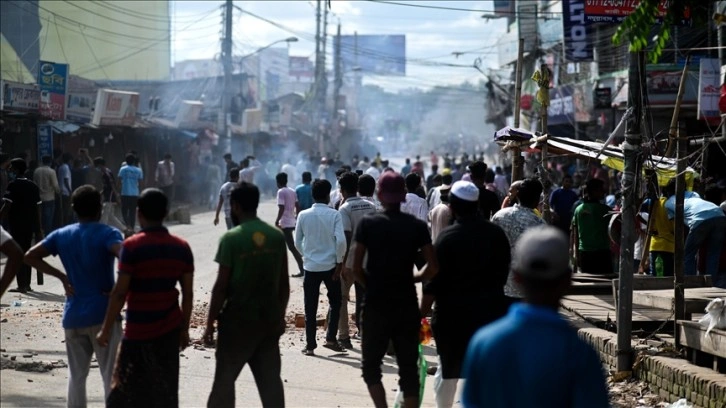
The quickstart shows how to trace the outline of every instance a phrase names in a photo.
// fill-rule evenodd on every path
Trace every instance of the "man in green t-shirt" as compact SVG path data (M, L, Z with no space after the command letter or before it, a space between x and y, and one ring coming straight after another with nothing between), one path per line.
M215 260L219 265L218 277L213 288L204 340L208 344L213 343L215 320L219 331L216 352L216 369L213 387L208 402L209 407L233 407L235 400L235 382L245 364L249 364L255 378L263 406L284 406L283 384L280 376L281 366L279 347L279 339L285 329L285 313L290 293L287 260L287 250L283 234L279 229L260 220L257 215L260 193L258 188L250 183L243 182L230 193L230 198L233 222L238 225L227 232L221 239Z
M595 274L613 274L612 259L608 230L609 217L607 216L611 209L600 201L605 197L604 181L598 179L592 179L587 182L584 202L575 209L572 221L572 243L575 247L577 261L580 272Z

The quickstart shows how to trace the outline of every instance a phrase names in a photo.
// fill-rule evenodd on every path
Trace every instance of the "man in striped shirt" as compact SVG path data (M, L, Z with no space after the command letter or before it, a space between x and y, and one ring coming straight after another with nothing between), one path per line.
M152 188L143 191L137 202L137 217L142 228L141 232L124 241L119 260L119 273L117 282L111 293L109 306L102 330L97 339L102 346L106 345L112 324L126 301L127 305L125 330L114 372L113 386L107 401L107 406L178 406L179 351L189 346L189 324L193 303L193 256L187 241L170 234L163 224L168 208L168 197L160 190ZM182 305L180 310L178 297L177 282L181 285Z

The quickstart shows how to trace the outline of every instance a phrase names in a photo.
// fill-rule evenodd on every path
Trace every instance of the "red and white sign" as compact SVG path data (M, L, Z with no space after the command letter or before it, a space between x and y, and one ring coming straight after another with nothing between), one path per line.
M585 0L585 14L588 21L595 22L617 22L621 21L634 12L642 0ZM661 0L658 5L658 18L662 18L666 15L670 2L669 0Z
M703 58L700 60L699 79L698 106L698 119L704 119L708 120L715 119L720 120L719 104L720 92L720 67L719 60L715 58Z
M134 92L129 92L105 89L98 90L98 93L93 118L91 122L95 126L105 125L132 126L135 122L139 101L139 94Z

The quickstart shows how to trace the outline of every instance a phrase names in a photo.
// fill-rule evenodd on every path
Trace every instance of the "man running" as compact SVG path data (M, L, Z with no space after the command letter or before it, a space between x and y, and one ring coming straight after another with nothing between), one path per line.
M295 259L298 266L298 274L293 275L293 277L300 277L304 276L303 260L301 255L296 248L293 234L295 230L296 222L297 195L291 188L287 187L288 177L287 173L282 172L276 175L276 181L278 188L277 196L278 212L275 223L283 232L288 249Z

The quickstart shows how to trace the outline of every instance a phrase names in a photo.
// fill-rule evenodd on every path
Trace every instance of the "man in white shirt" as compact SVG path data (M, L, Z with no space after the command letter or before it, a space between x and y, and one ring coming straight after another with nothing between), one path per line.
M262 167L262 164L252 156L249 156L240 162L241 168L239 172L239 182L245 182L249 183L254 184L254 178L256 171Z
M175 170L175 165L170 154L166 153L162 161L158 162L157 165L155 175L155 181L158 187L164 192L170 203L173 201L174 192Z
M294 185L296 185L298 181L297 176L297 171L296 167L291 164L289 160L285 160L283 166L282 164L280 172L288 174L287 175L289 183L290 182Z
M421 179L419 175L415 173L408 174L405 179L407 191L405 202L401 204L401 212L409 214L424 222L428 222L428 205L425 199L418 196L415 192L421 184Z
M327 206L332 185L326 180L316 180L312 186L312 194L315 202L310 209L302 211L298 216L295 233L295 246L303 255L304 277L303 286L304 290L305 306L306 347L302 351L304 355L312 356L316 347L317 315L319 300L320 284L324 283L326 287L330 310L330 318L327 331L325 347L337 352L346 351L336 340L340 314L341 300L341 285L339 281L342 270L343 260L346 250L346 241L340 213Z
M344 272L341 279L342 299L338 335L338 340L341 345L348 349L352 348L350 336L348 305L350 298L350 290L354 283L354 279L352 275L353 255L355 248L355 243L352 239L357 225L364 216L376 212L375 204L358 196L359 186L359 178L357 174L352 172L346 172L339 180L340 188L344 201L339 210L348 247L344 260ZM362 304L363 291L361 286L355 283L355 296L356 302L355 315L356 326L360 334L360 312ZM367 194L372 194L375 186L370 191L366 191Z
M33 180L40 190L41 206L41 217L42 227L45 234L49 234L53 230L53 226L55 207L55 195L60 193L60 188L56 172L50 168L52 161L51 156L46 155L41 158L42 165L37 168L33 174Z
M293 234L296 224L296 213L297 195L291 188L287 187L288 179L287 173L282 172L276 175L276 180L278 189L277 196L278 213L275 225L283 231L286 243L289 250L295 259L298 265L299 273L291 276L295 277L300 277L304 276L303 260L295 245Z
M381 174L379 169L375 166L375 162L371 162L370 166L365 170L365 174L367 174L371 176L377 181Z
M61 198L61 225L64 226L72 222L73 213L71 204L72 184L71 173L69 164L73 158L70 153L64 153L62 156L62 163L57 170L57 179L60 186Z

